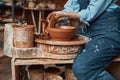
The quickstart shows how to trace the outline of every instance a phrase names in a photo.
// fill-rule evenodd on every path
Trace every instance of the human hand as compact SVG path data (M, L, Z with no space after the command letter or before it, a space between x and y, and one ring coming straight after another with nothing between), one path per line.
M50 13L47 18L47 20L50 24L50 26L54 26L56 23L57 22L62 20L59 18L66 18L64 17L76 20L79 20L78 12L65 12L59 11L55 11L51 13Z
M57 11L55 11L51 13L47 16L47 21L55 21L56 19L56 21L61 19L61 17L65 17L65 13L67 12Z
M65 12L59 11L55 11L51 13L50 13L47 18L47 21L50 23L49 26L53 26L58 22L62 21L64 16L65 16Z

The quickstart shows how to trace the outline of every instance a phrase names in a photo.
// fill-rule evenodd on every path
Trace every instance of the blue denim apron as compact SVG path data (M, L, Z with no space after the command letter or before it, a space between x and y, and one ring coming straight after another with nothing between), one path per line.
M115 80L105 69L112 61L113 59L119 55L120 55L120 9L118 8L111 12L106 11L96 19L94 21L90 22L89 21L90 25L91 26L87 26L87 29L85 33L81 33L81 31L80 29L76 30L81 34L85 35L91 38L92 40L88 42L88 43L84 45L83 49L79 51L78 55L75 57L72 68L73 68L73 73L74 71L76 78L77 76L77 80Z

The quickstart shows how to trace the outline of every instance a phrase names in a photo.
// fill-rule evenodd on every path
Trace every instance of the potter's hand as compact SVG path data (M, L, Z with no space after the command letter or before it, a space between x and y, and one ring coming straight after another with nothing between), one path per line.
M60 19L58 18L67 17L73 19L79 19L78 12L65 12L59 11L55 11L51 13L50 13L47 18L48 21L56 21Z
M55 11L51 13L50 13L47 18L48 21L56 21L60 19L58 18L64 17L66 12L59 11Z
M48 27L49 26L50 27L54 27L56 23L57 22L61 20L61 17L64 17L65 12L59 11L55 11L51 13L50 13L47 18L47 20L49 23Z
M55 11L51 13L50 13L47 18L47 21L51 24L48 26L54 26L56 22L57 22L61 19L60 18L68 17L66 18L77 19L79 20L78 12L65 12L59 11Z

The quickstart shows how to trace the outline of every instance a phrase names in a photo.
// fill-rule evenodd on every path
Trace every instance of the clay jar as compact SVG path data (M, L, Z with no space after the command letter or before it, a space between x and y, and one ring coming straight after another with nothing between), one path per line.
M47 30L51 40L62 41L69 41L73 39L75 35L75 30L76 28L72 26L57 26L53 28L51 27L47 27Z
M35 29L34 25L27 25L23 24L19 25L20 24L17 24L13 25L13 38L14 46L18 48L29 48L34 46L34 27Z

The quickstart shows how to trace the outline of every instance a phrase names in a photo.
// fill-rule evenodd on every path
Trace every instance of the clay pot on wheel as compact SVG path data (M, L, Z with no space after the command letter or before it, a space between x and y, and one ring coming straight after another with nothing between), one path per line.
M48 26L52 24L50 23L48 23L44 21L42 21L42 25L43 23L42 28L43 28L42 31L43 33L48 34L51 40L62 41L69 41L73 39L75 35L75 29L77 29L73 26L54 26L56 25Z
M70 26L58 26L54 28L48 27L47 30L49 34L51 40L64 41L69 41L73 39L75 35L74 36L75 28L76 27Z

